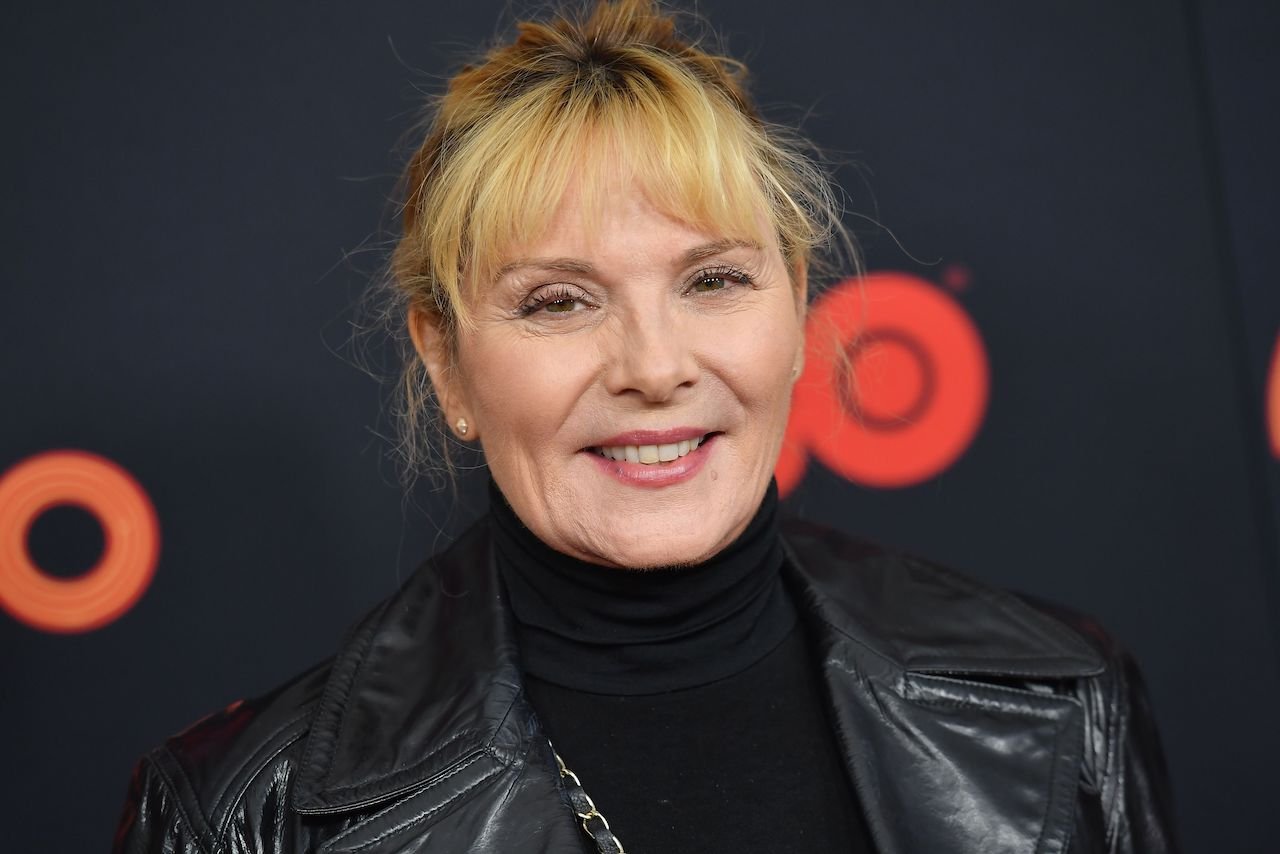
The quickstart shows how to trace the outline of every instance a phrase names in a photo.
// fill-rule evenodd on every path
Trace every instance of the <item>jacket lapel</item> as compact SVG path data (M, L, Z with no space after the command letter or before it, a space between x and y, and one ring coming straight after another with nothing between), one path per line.
M452 773L484 774L512 763L529 734L505 723L522 694L516 654L499 596L484 523L469 530L447 552L413 574L403 588L358 625L335 660L307 738L293 796L294 807L303 814L321 814L368 808Z
M889 555L822 530L793 528L788 534L792 570L818 649L847 766L880 854L983 852L987 854L1064 854L1070 841L1083 747L1083 711L1075 697L1054 693L1049 685L1099 673L1103 662L1087 643L1020 600L935 567Z
M582 833L564 795L550 746L522 689L508 611L503 604L486 524L482 521L410 578L402 589L357 626L336 659L310 728L293 788L293 806L303 816L331 816L334 833L317 849L328 854L405 854L427 850L559 854L582 852Z

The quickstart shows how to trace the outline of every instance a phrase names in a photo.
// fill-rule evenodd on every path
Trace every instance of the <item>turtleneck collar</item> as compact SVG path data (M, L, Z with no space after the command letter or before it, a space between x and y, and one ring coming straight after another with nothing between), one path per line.
M796 623L796 612L782 581L783 553L778 534L776 485L771 483L752 521L735 541L705 563L694 566L641 571L604 567L570 557L549 547L524 526L491 480L490 505L497 563L510 599L522 665L527 674L562 687L599 694L645 695L694 687L732 676L760 660L783 640Z

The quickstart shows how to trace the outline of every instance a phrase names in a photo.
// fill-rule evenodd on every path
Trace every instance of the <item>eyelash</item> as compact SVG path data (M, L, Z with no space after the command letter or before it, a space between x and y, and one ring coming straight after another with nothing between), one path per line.
M571 300L580 301L585 301L580 290L571 288L567 285L557 284L538 290L519 306L518 313L520 317L527 317L541 310L554 303Z
M549 285L546 289L536 291L518 307L517 314L521 317L529 317L553 304L565 301L578 301L587 302L582 291L566 284ZM689 279L684 292L689 294L695 286L706 281L721 279L736 285L750 286L754 285L754 279L746 272L738 268L730 266L719 266L699 271Z
M700 271L692 277L686 290L691 290L694 286L711 279L723 279L740 285L749 286L754 285L754 279L747 273L741 269L729 266L720 266Z

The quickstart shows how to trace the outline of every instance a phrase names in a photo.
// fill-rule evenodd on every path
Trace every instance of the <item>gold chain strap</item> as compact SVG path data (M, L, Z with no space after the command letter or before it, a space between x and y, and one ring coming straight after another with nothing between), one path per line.
M611 830L608 821L599 811L591 798L586 792L576 774L566 766L559 754L553 750L560 774L564 783L572 805L584 831L594 842L600 854L626 854L622 844Z

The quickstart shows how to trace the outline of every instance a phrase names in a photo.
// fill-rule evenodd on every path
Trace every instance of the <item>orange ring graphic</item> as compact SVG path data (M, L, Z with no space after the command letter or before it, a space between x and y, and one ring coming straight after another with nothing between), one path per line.
M84 632L99 628L119 618L137 602L152 581L161 545L157 514L146 492L125 470L105 458L82 451L51 451L35 455L14 465L0 479L0 606L17 619L40 630L65 633ZM96 565L86 573L70 580L49 576L34 563L26 543L31 524L48 509L67 505L77 506L94 515L104 531L104 550Z
M1278 333L1270 365L1267 386L1267 400L1266 404L1271 450L1276 459L1280 459L1280 333Z
M814 306L806 329L806 368L795 389L785 445L806 447L829 469L852 481L879 488L905 487L924 481L949 467L969 447L984 419L989 395L989 368L982 337L966 312L952 297L926 281L910 274L879 272L832 287ZM781 492L787 492L803 474L804 459L785 455L776 469Z

